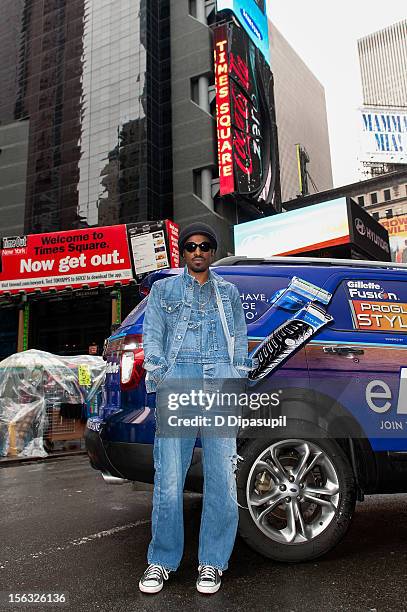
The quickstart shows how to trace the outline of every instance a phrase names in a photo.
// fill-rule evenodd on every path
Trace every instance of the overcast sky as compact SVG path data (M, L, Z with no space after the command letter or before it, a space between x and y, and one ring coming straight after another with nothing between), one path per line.
M270 17L281 33L301 57L324 86L326 95L334 184L338 186L359 180L357 156L359 143L358 138L358 120L357 109L362 103L361 82L357 49L357 39L407 18L407 0L344 0L337 2L326 0L268 0L270 7Z

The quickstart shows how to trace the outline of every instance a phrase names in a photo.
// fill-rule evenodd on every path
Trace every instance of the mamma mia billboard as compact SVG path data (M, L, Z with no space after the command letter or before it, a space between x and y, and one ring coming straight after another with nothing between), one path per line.
M361 133L361 147L359 159L366 162L396 164L407 164L407 109L391 108L364 107L360 109Z

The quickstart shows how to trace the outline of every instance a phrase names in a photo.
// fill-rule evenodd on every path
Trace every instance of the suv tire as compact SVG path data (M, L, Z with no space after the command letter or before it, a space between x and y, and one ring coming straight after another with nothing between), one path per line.
M272 439L260 438L248 440L238 449L241 458L236 475L239 506L239 534L250 547L264 556L280 562L300 562L314 559L328 552L343 538L349 528L356 501L356 485L351 466L343 450L334 439L328 439L322 430L316 428L313 436L299 434L302 422L291 422L281 435L275 429Z

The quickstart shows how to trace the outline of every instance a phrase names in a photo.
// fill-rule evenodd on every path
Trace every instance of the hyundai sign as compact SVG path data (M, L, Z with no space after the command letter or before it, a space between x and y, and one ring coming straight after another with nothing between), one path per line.
M367 107L360 108L361 114L361 149L359 159L365 162L397 164L407 164L407 109Z
M269 44L267 0L217 0L217 11L228 10L232 11L238 21L248 34L251 39L261 52L269 65L270 63L270 53Z
M362 208L349 198L344 197L291 211L279 215L262 218L234 226L235 246L235 254L241 256L266 258L278 255L294 255L348 244L354 245L363 256L386 261L390 261L390 249L388 233L383 226L372 217Z

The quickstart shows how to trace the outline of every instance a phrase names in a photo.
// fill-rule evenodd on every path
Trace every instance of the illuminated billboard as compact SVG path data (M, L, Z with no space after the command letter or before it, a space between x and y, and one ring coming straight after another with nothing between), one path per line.
M360 111L361 134L360 151L359 157L360 161L376 163L401 164L407 164L407 113L406 109L369 107L362 107Z
M238 195L243 199L254 204L265 205L280 213L281 208L278 185L279 181L279 171L277 137L277 129L275 121L272 73L260 51L255 47L243 29L232 22L214 27L214 65L216 93L218 160L221 196Z
M270 63L270 55L268 25L268 4L267 0L217 0L217 11L228 10L232 11L236 18L247 33L256 46L261 52L269 65Z
M390 239L392 261L399 263L407 263L407 215L399 215L397 216L379 220L380 222L388 231Z
M264 258L280 255L294 255L337 246L349 244L355 245L361 253L374 259L390 261L390 250L388 234L384 227L359 206L349 198L342 197L337 199L272 216L234 226L235 248L235 255L242 256Z
M231 110L229 69L228 36L228 30L226 24L216 28L214 34L215 83L216 89L217 125L218 153L218 160L220 184L220 196L234 193L235 189L233 162L233 142L232 133Z

